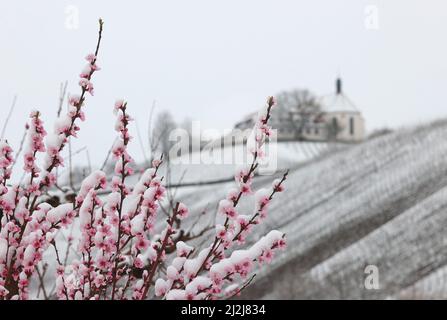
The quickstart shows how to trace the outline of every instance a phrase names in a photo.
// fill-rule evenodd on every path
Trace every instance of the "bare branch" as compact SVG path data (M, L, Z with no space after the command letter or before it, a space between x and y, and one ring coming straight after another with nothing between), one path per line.
M11 116L16 104L17 99L17 95L15 95L7 116L4 123L0 137L1 140L2 138L3 140L7 125L9 122Z
M137 133L137 135L139 142L142 154L144 158L145 163L147 163L147 165L150 165L150 163L147 158L145 149L144 145L140 131L138 124L138 123L137 119L133 119L135 120L135 124Z
M24 143L27 135L28 127L29 126L25 126L25 129L22 138L20 142L19 148L16 153L14 159L14 161L11 168L12 169L15 165L17 161L17 160L21 153L23 149Z
M65 83L61 83L60 86L60 91L59 102L57 114L57 117L59 117L61 113L63 104L64 103L64 99L66 95L67 85L68 85L68 81L65 81Z
M118 137L116 137L109 150L108 151L108 152L104 161L100 168L101 171L104 170L105 166L106 166L109 159L114 145L118 139Z

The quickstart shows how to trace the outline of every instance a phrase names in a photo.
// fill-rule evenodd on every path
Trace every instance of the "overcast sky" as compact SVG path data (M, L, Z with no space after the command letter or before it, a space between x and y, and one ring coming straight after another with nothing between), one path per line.
M201 121L203 128L226 129L245 114L261 106L266 96L291 88L307 88L319 95L333 92L335 75L340 72L344 81L344 91L364 114L368 131L385 126L395 127L414 124L446 116L445 97L447 62L447 2L443 0L410 1L400 0L342 0L282 1L242 0L134 1L15 1L0 1L0 33L1 45L0 74L1 126L14 95L18 95L17 105L5 134L15 147L23 131L24 115L36 107L44 113L47 126L53 122L56 113L60 82L68 80L71 93L78 93L77 81L86 54L94 50L97 32L97 17L105 19L104 38L98 61L103 70L94 76L95 97L88 97L85 110L87 116L75 148L88 145L94 163L101 163L114 137L112 108L115 98L124 97L129 103L130 111L138 120L141 131L146 135L148 113L153 101L157 100L157 110L170 109L178 121L186 117ZM133 150L139 154L139 146L135 140Z

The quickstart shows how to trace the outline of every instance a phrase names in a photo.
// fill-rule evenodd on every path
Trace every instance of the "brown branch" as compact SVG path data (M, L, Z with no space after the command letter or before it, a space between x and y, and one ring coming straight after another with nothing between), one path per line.
M246 226L242 227L232 240L232 241L236 241L242 233L242 232L246 230L250 225L255 224L255 219L257 218L264 208L264 203L251 218ZM269 200L272 200L274 195L278 192L279 192L279 189L283 183L287 178L289 171L287 170L278 184L272 191L269 197Z
M157 255L156 259L153 263L149 274L145 280L144 281L144 289L141 298L141 300L145 299L152 282L152 280L159 266L161 259L162 256L169 241L169 237L172 235L172 231L169 230L172 226L176 217L180 203L177 203L174 211L172 215L168 220L165 237L164 238L161 243L161 246L157 253Z

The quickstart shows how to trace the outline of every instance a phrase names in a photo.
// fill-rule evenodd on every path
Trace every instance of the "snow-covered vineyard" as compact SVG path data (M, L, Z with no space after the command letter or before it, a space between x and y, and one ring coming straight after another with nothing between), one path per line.
M424 126L403 130L349 147L341 152L331 152L321 146L314 161L303 162L295 167L288 161L296 145L283 145L279 154L278 167L291 166L292 171L287 182L288 191L273 201L266 223L256 227L251 241L273 229L279 229L287 234L288 246L286 251L274 259L273 264L261 271L254 282L244 293L243 298L341 298L447 298L447 237L445 233L447 222L447 142L447 122L442 121ZM207 207L208 219L202 219L204 225L214 220L215 205L233 183L228 182L214 185L194 187L194 191L187 187L178 189L176 195L184 202L191 205L191 212L200 213ZM378 266L380 290L365 290L365 268L368 264ZM270 180L258 176L257 187L268 184ZM250 208L249 204L245 203L245 208ZM202 170L203 177L208 174Z
M197 152L172 160L168 173L164 165L161 169L162 174L168 179L165 183L173 185L204 184L222 181L234 181L234 174L235 170L246 162L243 156L238 156L247 154L247 148L242 145L232 146L225 147L218 151L222 156L212 156L213 151L209 151L210 156L203 156L208 151ZM345 148L344 144L330 144L322 142L282 142L276 144L275 155L268 154L267 158L277 157L274 170L280 172L290 168L301 166L305 163L320 157L324 154ZM204 163L203 159L212 159L213 163L208 164Z

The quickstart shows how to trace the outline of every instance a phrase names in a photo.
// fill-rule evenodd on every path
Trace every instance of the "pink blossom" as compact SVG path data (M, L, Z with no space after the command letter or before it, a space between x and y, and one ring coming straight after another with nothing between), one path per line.
M144 264L141 258L140 257L136 257L134 261L134 265L136 268L141 269L144 267Z
M126 104L125 103L123 99L117 99L115 102L114 106L114 110L117 111L122 108L124 108L122 107Z
M272 184L272 187L275 192L283 192L284 190L284 185L282 184L280 179L275 179Z
M252 193L251 186L249 183L241 183L240 186L240 192L245 195Z
M87 64L82 71L80 75L81 79L82 78L88 79L90 76L92 72L92 66L91 64Z
M142 237L138 237L135 246L136 248L141 251L147 249L150 244L150 241Z
M85 78L81 78L79 82L79 84L84 90L88 92L93 96L94 94L94 90L93 83L87 79Z
M186 218L189 212L189 211L185 204L179 202L177 210L177 214L180 219L182 219Z
M222 225L218 224L217 226L216 224L216 237L220 239L225 240L227 239L227 232L226 228Z
M237 215L237 213L234 207L232 202L228 200L224 199L225 200L221 200L219 204L219 212L229 217L230 218L235 218Z
M96 55L92 54L94 53L89 53L91 54L88 54L85 58L88 62L92 64L93 63L95 62L97 58Z
M162 161L163 160L158 159L154 159L152 162L152 166L155 168L161 165Z
M165 295L168 289L168 286L166 282L162 279L158 279L155 284L155 295L159 297Z
M186 257L195 249L182 241L178 241L176 244L177 254L178 257Z

